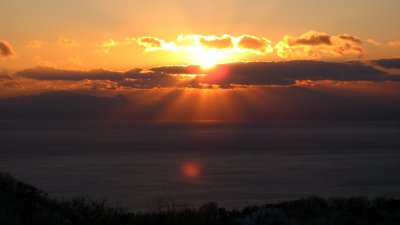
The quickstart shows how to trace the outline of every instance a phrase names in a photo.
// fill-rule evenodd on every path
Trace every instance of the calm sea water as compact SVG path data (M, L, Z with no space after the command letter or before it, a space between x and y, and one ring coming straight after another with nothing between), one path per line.
M43 189L53 196L69 198L75 196L89 196L95 199L104 199L135 210L148 210L155 198L198 204L213 201L229 208L239 208L248 205L269 203L313 195L318 195L327 197L363 195L371 197L381 196L400 197L400 123L392 122L352 122L272 123L225 123L208 121L187 123L171 122L95 121L0 121L0 171L9 171L17 178ZM192 177L185 176L182 172L183 162L193 162L201 167L200 175Z

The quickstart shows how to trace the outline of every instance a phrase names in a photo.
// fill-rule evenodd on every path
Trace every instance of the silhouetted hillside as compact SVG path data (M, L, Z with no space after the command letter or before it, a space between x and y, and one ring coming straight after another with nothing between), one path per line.
M3 119L100 119L109 117L123 108L130 104L125 96L119 95L113 98L99 97L72 92L60 91L55 92L49 92L36 95L16 97L2 100L0 102L0 118Z
M229 210L220 207L215 203L208 203L198 208L178 205L162 201L155 202L154 211L143 213L134 213L118 208L107 206L104 201L97 202L81 198L60 201L50 198L43 192L29 185L16 180L7 173L0 173L0 225L14 225L18 224L29 225L33 224L48 225L125 225L131 224L150 225L251 225L303 225L307 224L330 225L400 225L400 199L384 199L380 198L372 200L363 197L322 199L317 197L312 197L298 200L260 206L253 206L247 207L242 210Z

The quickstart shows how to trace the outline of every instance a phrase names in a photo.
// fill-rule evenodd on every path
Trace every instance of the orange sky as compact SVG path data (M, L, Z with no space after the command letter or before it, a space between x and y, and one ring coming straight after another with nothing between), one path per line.
M226 89L247 90L264 86L274 87L317 86L327 81L330 87L346 84L369 83L373 86L381 82L391 86L399 80L400 36L400 15L398 11L400 4L399 0L347 0L330 2L313 0L292 1L288 0L231 0L227 1L161 0L140 1L136 0L75 0L65 1L43 0L32 1L15 0L0 2L0 7L3 11L0 16L0 98L56 90L67 90L82 91L99 94L131 93L141 89L144 93L153 88L160 96L169 89L187 89L188 93L179 95L182 103L186 98L210 104L215 93L219 96L222 103ZM193 89L214 89L212 94L193 95ZM249 101L255 101L257 95L252 95L254 99L245 97ZM382 62L374 59L390 59ZM313 60L304 62L300 60Z
M11 49L12 54L0 56L0 69L13 72L23 69L38 66L85 70L100 68L123 71L138 67L143 68L175 64L206 64L223 63L235 61L263 61L297 59L314 59L337 60L384 58L400 57L400 16L397 11L400 6L399 1L393 0L375 1L355 0L327 2L307 0L293 2L288 0L252 1L237 0L229 1L156 0L150 1L129 1L125 0L109 1L104 0L66 1L53 1L49 0L29 1L1 1L0 6L4 10L0 18L0 37L1 43ZM142 40L146 37L159 41L159 46L152 46ZM314 42L325 35L329 36L331 42ZM215 40L225 39L227 46L217 46ZM337 52L349 44L351 49ZM354 39L341 39L345 35Z

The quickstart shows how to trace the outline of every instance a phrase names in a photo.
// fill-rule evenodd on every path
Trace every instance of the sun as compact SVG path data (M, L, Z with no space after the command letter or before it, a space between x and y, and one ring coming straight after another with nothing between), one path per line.
M214 67L215 67L215 66L217 63L218 62L212 59L206 58L202 58L204 59L199 60L199 65L204 69L210 69Z
M185 161L187 162L183 162L181 166L182 173L187 177L192 177L190 178L198 177L201 173L201 171L202 169L200 164L196 162L192 161Z
M216 66L216 64L224 62L222 61L227 58L226 53L225 53L222 51L215 50L211 50L201 49L195 53L195 63L199 65L204 69L210 69Z

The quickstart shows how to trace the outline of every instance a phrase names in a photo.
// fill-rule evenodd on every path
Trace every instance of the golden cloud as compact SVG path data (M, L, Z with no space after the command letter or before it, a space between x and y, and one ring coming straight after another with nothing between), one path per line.
M101 46L104 48L108 48L118 46L119 44L119 42L113 39L110 39L108 40L104 42L103 42Z
M372 45L377 46L382 46L383 44L382 43L372 39L367 39L367 42Z
M221 37L211 36L199 36L198 39L201 45L207 48L224 49L234 48L233 38L232 37L228 35L225 35Z
M169 43L161 39L154 37L140 37L137 39L137 43L141 46L145 47L145 52L162 51L174 51L176 50L176 46L175 43L171 42L169 42Z
M301 58L316 59L324 57L339 57L347 55L351 55L359 57L362 57L364 50L360 45L362 42L360 38L356 36L347 34L335 35L334 36L321 32L311 30L298 37L295 37L287 35L274 47L277 49L277 54L282 58Z
M265 38L252 36L248 35L242 35L244 36L240 36L238 42L237 41L238 48L253 51L259 54L265 54L273 52L273 47L272 49L271 41Z
M57 44L63 47L68 48L73 48L80 47L80 43L79 43L76 41L65 37L61 37L57 40Z
M203 84L210 86L217 85L224 88L232 88L235 86L262 86L267 85L290 86L295 85L299 82L313 82L324 81L347 82L400 82L400 77L394 74L390 74L379 67L390 68L399 68L400 63L400 59L382 59L369 62L355 60L346 62L334 62L310 60L296 60L276 62L241 62L222 64L217 65L213 70L202 70L201 67L192 65L183 66L166 66L147 69L135 69L124 72L118 71L111 71L99 69L87 71L79 70L70 70L40 67L22 70L12 76L17 79L27 79L45 82L83 82L103 88L147 89L164 87L169 88L204 88ZM378 64L380 67L373 66Z
M121 44L117 41L113 39L109 39L105 41L101 44L100 43L99 49L94 52L97 53L109 54L109 49L113 47L115 47Z
M395 47L400 46L400 40L391 41L386 43L381 43L383 42L376 41L372 39L367 39L367 42L372 45L377 46L388 46Z
M122 40L109 39L105 41L98 45L97 44L97 48L94 52L94 53L98 53L109 54L111 48L113 48L119 46L127 46L131 45L137 41L136 38L132 37L127 37Z
M352 41L352 42L361 44L363 43L362 40L358 37L354 35L344 34L340 35L339 34L339 38L340 38L344 40Z
M143 46L147 48L161 48L162 46L163 41L157 38L153 37L142 37L138 39L138 44Z
M27 45L27 48L34 49L39 49L43 47L49 43L45 40L34 40L30 41Z
M236 37L227 34L220 36L211 35L207 36L205 35L191 34L189 35L179 35L175 41L170 42L154 37L139 37L137 42L141 46L145 48L145 52L162 51L178 51L189 52L203 50L205 51L210 50L217 50L232 53L238 52L239 53L248 52L260 54L267 54L273 51L271 41L263 37L257 37L249 35L244 35Z
M299 37L292 37L288 35L283 39L286 41L289 46L297 46L308 45L312 46L323 45L331 45L331 37L328 35L324 33L315 31L310 31L304 34L303 34Z

